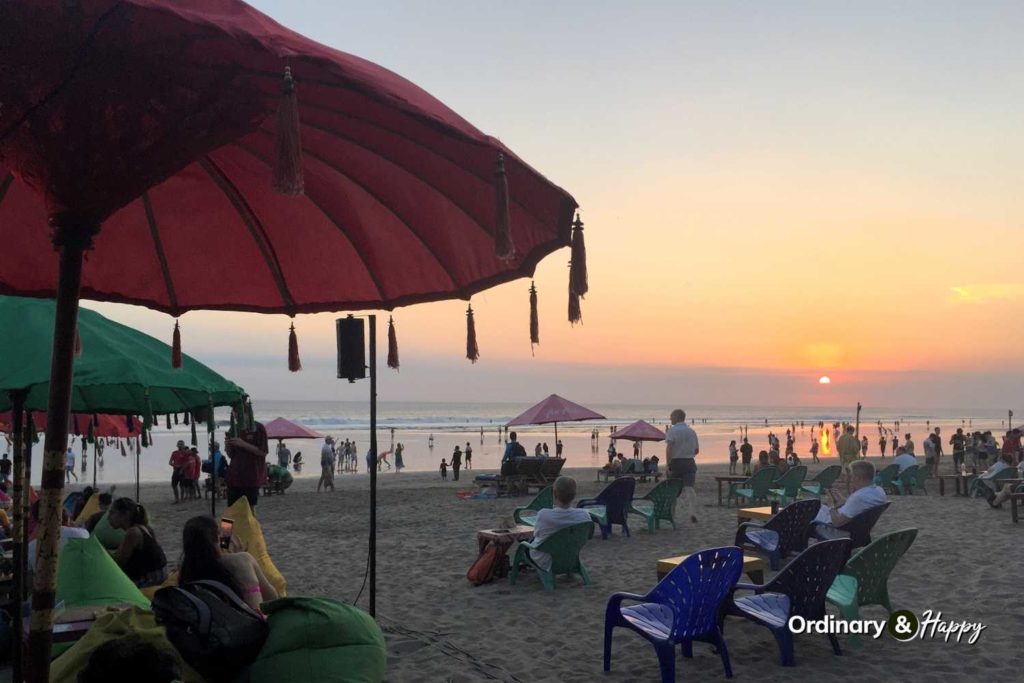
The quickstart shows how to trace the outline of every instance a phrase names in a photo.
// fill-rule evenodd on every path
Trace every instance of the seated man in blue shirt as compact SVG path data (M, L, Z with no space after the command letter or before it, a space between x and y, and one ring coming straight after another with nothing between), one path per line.
M855 460L850 465L850 481L851 493L844 501L834 488L827 491L832 505L822 505L814 521L829 524L835 527L841 527L862 512L886 503L886 494L882 488L874 484L875 470L873 464L866 460Z
M561 529L583 522L593 522L590 513L585 509L572 507L572 503L576 496L577 486L576 482L572 477L564 476L559 476L555 481L552 487L554 507L549 509L543 509L538 512L534 526L533 541L539 544L550 537ZM546 570L550 570L552 562L551 555L543 551L531 550L530 557L541 567Z
M527 455L524 447L517 442L517 432L510 432L508 435L509 439L502 459L502 463L512 460L519 457L526 457Z

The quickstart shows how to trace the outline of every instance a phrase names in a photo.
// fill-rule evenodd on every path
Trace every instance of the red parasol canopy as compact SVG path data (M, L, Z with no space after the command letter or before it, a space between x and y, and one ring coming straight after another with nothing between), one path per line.
M525 412L507 423L507 426L542 424L595 419L604 419L604 416L554 394L548 397Z
M637 441L662 441L666 438L664 432L643 420L639 420L611 434L609 438Z
M237 0L100 0L70 4L61 0L17 0L0 4L0 26L18 26L0 44L0 238L6 257L0 261L0 293L53 296L58 275L46 218L66 212L102 226L82 273L82 298L139 304L178 315L194 308L288 313L390 308L425 301L464 297L502 282L530 275L542 257L570 243L574 199L422 89L380 66L311 41ZM294 74L305 194L286 198L272 190L284 68ZM501 154L507 179L508 223L516 256L499 260L495 245L501 192L496 191L496 165Z
M138 431L128 433L125 417L105 414L100 414L95 416L98 420L98 425L93 426L93 436L107 438L124 438L138 436ZM90 414L72 414L69 433L82 436L87 435L89 422L95 417ZM46 427L46 413L41 411L32 412L34 424L37 430L44 431ZM0 414L0 431L9 431L13 420L12 415L9 411Z
M282 417L279 417L264 425L269 439L317 439L324 438L324 435L301 425L288 420Z

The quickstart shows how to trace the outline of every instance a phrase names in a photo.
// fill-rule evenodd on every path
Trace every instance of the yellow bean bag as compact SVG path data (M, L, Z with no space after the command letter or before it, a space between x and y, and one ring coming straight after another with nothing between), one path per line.
M94 514L100 511L99 504L99 498L100 492L96 491L89 499L77 517L72 521L77 524L80 522L83 523L87 520Z
M178 661L184 683L204 683L204 679L185 662L167 639L164 628L158 625L153 614L149 611L134 607L133 608L101 615L87 633L63 654L55 659L50 666L50 683L76 683L79 672L83 669L94 651L108 641L133 635L140 637L156 646L170 651Z
M174 570L163 583L157 586L152 586L140 588L139 591L151 601L153 600L156 592L162 588L176 586L178 585L178 571Z
M276 589L280 597L287 596L287 585L286 581L269 556L261 527L245 497L241 497L223 513L223 516L233 520L233 534L241 544L242 548L253 556L268 580Z

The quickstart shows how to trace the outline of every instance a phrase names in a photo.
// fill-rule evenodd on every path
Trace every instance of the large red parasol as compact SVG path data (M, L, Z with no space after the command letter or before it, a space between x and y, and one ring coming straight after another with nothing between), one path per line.
M554 423L555 439L557 443L557 422L582 421L596 419L604 419L604 416L555 394L552 394L520 415L508 422L507 426L542 424Z
M290 421L282 417L278 417L264 425L269 439L276 439L280 440L289 439L316 439L325 438L323 435L302 425Z
M666 434L656 427L643 420L639 420L611 434L609 438L616 439L621 439L635 441L663 441Z
M176 315L197 308L286 313L383 308L447 298L460 298L502 282L529 275L542 256L573 242L569 314L578 319L578 298L587 292L582 230L571 223L575 200L420 88L381 67L323 46L287 30L239 0L10 0L0 4L0 26L15 27L0 38L0 103L0 292L57 298L41 503L43 516L30 621L30 680L47 681L57 566L59 516L79 297L141 304Z
M105 414L92 415L80 414L72 414L69 434L84 436L88 434L90 420L93 421L93 435L97 437L110 438L124 438L137 436L138 432L128 432L125 416L117 416ZM47 422L45 413L41 411L32 412L34 426L40 431L45 430ZM6 431L13 422L11 410L0 414L0 431Z

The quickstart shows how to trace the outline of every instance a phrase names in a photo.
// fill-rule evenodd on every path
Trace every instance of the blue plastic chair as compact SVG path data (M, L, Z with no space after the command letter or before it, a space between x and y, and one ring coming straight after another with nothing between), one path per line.
M807 547L809 529L821 506L820 499L808 499L794 502L782 509L769 520L763 523L753 522L745 522L737 528L735 544L742 548L750 547L768 555L771 569L778 570L782 557L791 552L799 552Z
M613 481L606 486L596 498L579 500L577 507L588 509L601 530L602 539L607 539L611 533L613 524L621 525L624 534L629 538L630 534L627 520L627 516L631 507L636 483L632 477L623 477Z
M633 630L653 645L658 657L663 683L675 682L675 644L680 643L684 658L692 658L692 641L708 642L716 647L721 657L727 679L733 676L726 643L720 628L720 608L739 578L743 562L743 551L736 547L710 548L693 554L676 567L646 595L615 593L610 598L606 609L603 666L606 672L610 670L612 634L615 627L623 627ZM640 604L622 607L623 600L635 601Z
M768 583L761 585L738 583L724 609L727 615L740 616L770 629L779 646L782 666L794 666L794 650L793 635L788 626L789 619L795 615L810 620L820 620L826 614L826 596L832 583L843 567L851 551L850 539L838 539L815 544L805 550L788 564ZM841 655L841 650L835 634L828 634L835 655ZM736 592L742 590L754 591L753 595L737 597Z

